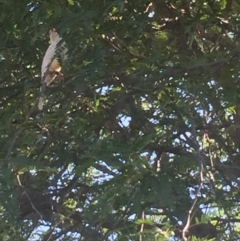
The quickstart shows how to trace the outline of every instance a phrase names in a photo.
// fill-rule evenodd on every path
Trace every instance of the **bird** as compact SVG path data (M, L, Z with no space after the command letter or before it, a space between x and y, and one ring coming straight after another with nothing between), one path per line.
M38 109L41 110L43 109L43 104L44 100L43 95L44 95L45 87L50 85L57 77L62 78L63 74L61 73L62 67L63 62L68 58L67 54L68 50L65 41L60 37L55 28L53 28L49 30L49 32L50 44L45 54L42 62L41 71L41 81L42 85L40 89L40 95L38 103Z

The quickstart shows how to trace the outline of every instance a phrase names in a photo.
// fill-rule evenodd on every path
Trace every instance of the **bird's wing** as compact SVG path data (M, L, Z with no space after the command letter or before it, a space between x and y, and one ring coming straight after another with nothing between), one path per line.
M61 58L62 63L63 62L67 60L68 58L68 50L65 40L64 42L62 38L60 38L59 42L57 44L57 51L59 54Z
M54 66L51 66L52 63L57 56L56 57L56 53L57 45L59 41L55 42L54 42L50 45L49 46L44 56L41 69L41 76L43 81L49 73L49 70L52 71L54 71Z

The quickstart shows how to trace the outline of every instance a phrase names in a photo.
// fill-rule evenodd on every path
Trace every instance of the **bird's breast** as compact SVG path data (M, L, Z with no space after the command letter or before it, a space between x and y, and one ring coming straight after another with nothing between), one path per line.
M53 71L60 72L61 70L61 66L58 60L58 59L55 58L50 65L49 70L49 71Z

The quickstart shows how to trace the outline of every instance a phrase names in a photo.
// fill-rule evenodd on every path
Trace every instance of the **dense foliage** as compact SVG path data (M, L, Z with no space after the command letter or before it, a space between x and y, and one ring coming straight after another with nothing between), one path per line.
M32 1L0 0L0 202L0 240L41 240L45 241L66 240L104 241L199 240L216 240L235 241L240 237L239 179L240 175L240 109L239 64L240 46L239 42L240 0L153 0L115 0L50 0ZM39 112L36 106L39 95L41 62L48 45L48 29L56 28L67 44L69 51L68 61L63 66L64 80L54 82L46 91L44 110Z

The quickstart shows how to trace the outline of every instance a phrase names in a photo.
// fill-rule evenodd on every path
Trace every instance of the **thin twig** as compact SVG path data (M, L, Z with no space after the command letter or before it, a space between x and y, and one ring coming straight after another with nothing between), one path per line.
M56 225L53 226L52 225L45 236L44 235L43 241L49 241L51 238L56 227Z
M153 5L153 3L151 1L147 6L144 12L145 13L147 13L149 10Z
M23 195L25 194L27 198L31 204L32 209L36 211L35 212L39 215L41 219L43 218L42 215L37 209L33 203L30 197L25 189L26 188L22 185L19 174L17 176L18 185L23 189Z
M144 230L144 223L141 224L140 232L139 241L140 241L144 240L142 239L143 237L142 238L142 233ZM143 210L142 214L142 218L144 221L145 217L145 214Z
M204 180L203 175L204 168L203 161L200 149L200 147L197 141L197 135L194 123L191 117L190 120L192 130L192 134L194 138L193 140L195 148L194 148L197 153L197 159L199 166L199 185L196 194L195 198L188 212L187 222L186 223L182 231L182 239L185 241L187 241L187 232L190 226L193 211L197 203L199 197L201 193L201 188L202 190Z

